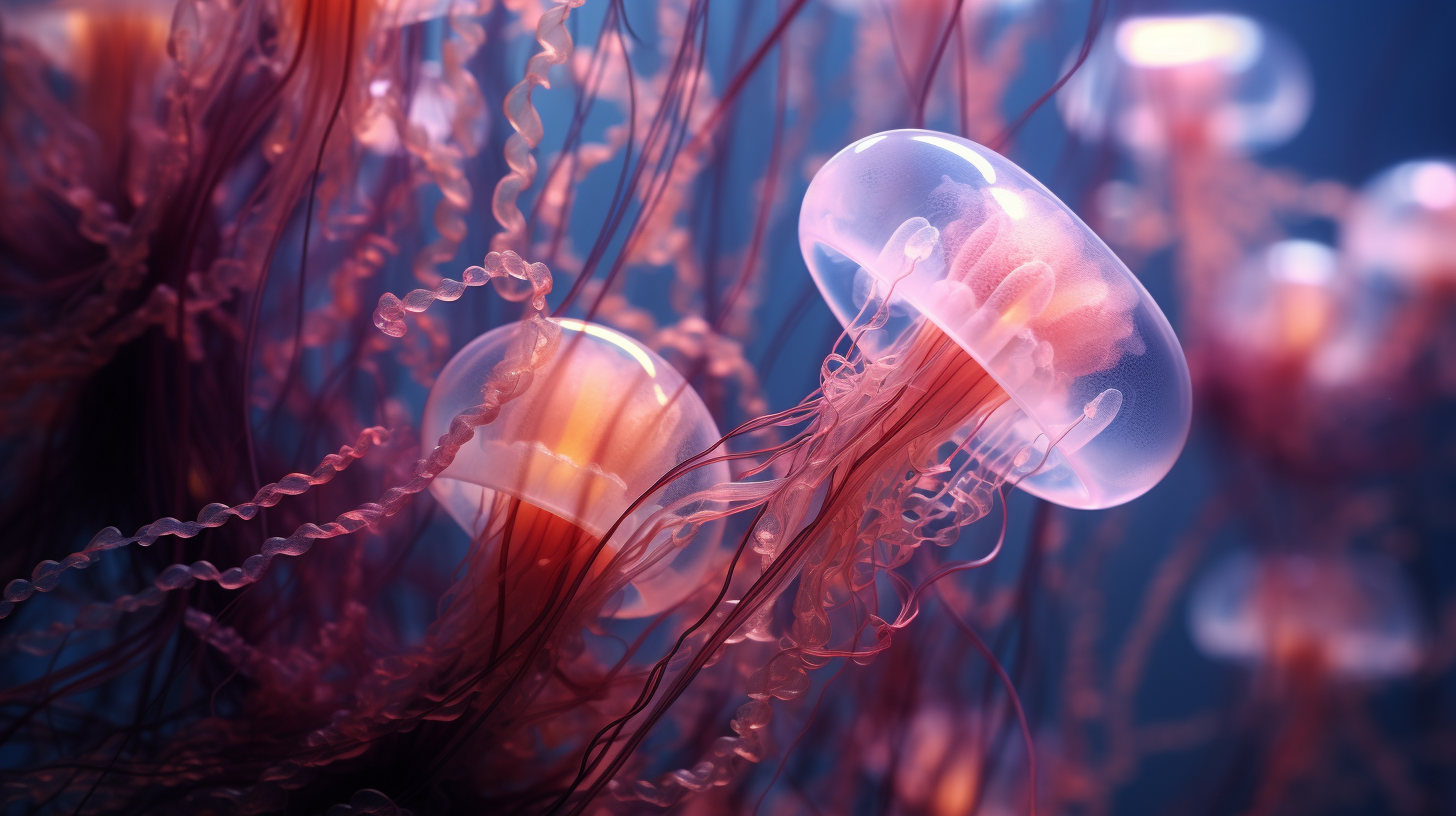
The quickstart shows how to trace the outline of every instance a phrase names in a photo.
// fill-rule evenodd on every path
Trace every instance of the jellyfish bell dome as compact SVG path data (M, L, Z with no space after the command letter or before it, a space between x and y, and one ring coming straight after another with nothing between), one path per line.
M1124 19L1095 45L1087 60L1058 93L1058 108L1068 129L1089 141L1100 142L1112 138L1140 156L1164 155L1173 141L1190 139L1224 149L1257 151L1285 143L1303 126L1311 106L1310 70L1296 46L1277 31L1246 16L1221 13L1171 16L1137 16ZM1066 68L1071 69L1076 53L1069 57Z
M1357 272L1367 277L1388 279L1401 286L1439 285L1456 286L1456 163L1440 158L1402 163L1381 173L1364 188L1350 212L1344 230L1344 245Z
M1182 350L1165 317L1140 283L1095 234L1049 191L1009 160L969 140L925 130L897 130L870 136L847 146L820 169L807 190L798 223L801 248L814 281L843 325L851 326L873 297L886 297L883 327L860 335L860 347L871 356L882 355L929 325L945 334L991 376L1010 398L987 423L965 428L1022 468L1031 452L1032 472L1018 475L1018 487L1067 507L1094 509L1117 505L1143 494L1165 475L1181 451L1188 432L1191 409L1189 374Z
M1237 365L1243 365L1249 356L1264 361L1303 358L1311 354L1336 329L1346 291L1338 253L1328 245L1312 241L1295 239L1280 241L1259 250L1231 275L1216 307L1212 329L1226 350L1239 351Z
M1416 670L1422 658L1423 636L1413 590L1395 563L1372 555L1255 554L1238 551L1217 564L1195 586L1190 606L1190 627L1194 642L1209 656L1252 663L1277 663L1302 655L1314 655L1327 672L1350 680L1404 676Z
M452 518L475 539L486 529L494 499L502 493L569 522L599 540L617 525L606 545L615 553L660 511L670 509L682 516L701 505L680 506L698 492L730 480L727 464L720 462L691 470L650 494L630 514L628 509L678 463L717 444L721 436L704 402L671 365L634 340L607 327L572 319L553 319L561 334L556 354L535 373L531 386L520 396L503 404L495 422L479 427L430 489ZM617 618L654 614L684 598L695 586L693 579L707 566L722 530L712 523L699 528L691 543L678 552L666 552L668 533L656 534L630 566L647 564L633 579L613 613ZM427 401L422 433L428 442L445 434L454 417L480 404L483 386L511 349L517 326L505 326L485 333L464 347L443 369Z

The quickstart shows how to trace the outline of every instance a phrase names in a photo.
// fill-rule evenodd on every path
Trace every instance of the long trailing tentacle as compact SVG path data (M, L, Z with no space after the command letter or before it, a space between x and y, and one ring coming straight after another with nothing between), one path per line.
M571 10L580 7L586 0L555 0L556 4L543 14L537 23L536 37L542 49L528 60L525 77L507 94L504 106L505 117L515 131L508 139L505 148L505 158L510 170L496 185L492 201L492 213L503 229L491 241L494 250L525 249L526 220L517 203L520 195L534 182L538 164L532 152L540 143L544 134L542 123L531 99L535 87L551 88L548 73L551 67L565 63L571 57L573 42L565 23Z

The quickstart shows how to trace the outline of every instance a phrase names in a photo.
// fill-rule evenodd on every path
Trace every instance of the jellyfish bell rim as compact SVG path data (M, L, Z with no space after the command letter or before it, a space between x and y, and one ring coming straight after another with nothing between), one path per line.
M959 154L993 184L996 171L989 159L956 142L963 142L989 153L1019 171L1018 181L1028 180L1036 191L1083 228L1082 233L1103 256L1114 261L1134 290L1139 304L1149 305L1156 318L1152 323L1166 345L1178 351L1174 368L1178 382L1174 384L1179 393L1179 426L1172 452L1160 466L1142 471L1145 477L1140 484L1107 495L1108 491L1095 491L1086 485L1102 481L1086 477L1081 461L1065 455L1059 459L1077 477L1082 500L1074 503L1066 497L1048 495L1056 491L1030 480L1035 474L1052 472L1041 467L1023 474L1004 474L1010 484L1037 497L1071 509L1099 510L1122 505L1141 497L1160 482L1178 461L1190 435L1192 406L1191 377L1180 340L1161 309L1137 277L1092 229L1043 183L998 152L963 137L922 128L899 128L867 135L845 145L823 164L815 176L847 154L859 154L896 135L931 136L938 141L917 140ZM854 315L842 315L812 256L822 248L829 249L886 285L893 283L874 271L875 259L862 257L862 252L841 245L814 224L808 209L811 198L807 191L801 205L798 231L801 251L814 281L841 325L847 327ZM886 306L904 305L917 318L925 319L947 336L992 378L1024 416L1030 419L1048 441L1059 438L1045 419L997 373L994 366L935 311L924 307L912 292L897 290ZM1023 442L1030 447L1037 441L1033 438Z

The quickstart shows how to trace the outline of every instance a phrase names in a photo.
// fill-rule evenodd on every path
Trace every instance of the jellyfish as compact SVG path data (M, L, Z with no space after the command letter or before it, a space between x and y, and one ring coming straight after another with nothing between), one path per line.
M1348 449L1338 440L1355 404L1349 384L1369 381L1362 374L1370 362L1352 359L1360 321L1358 292L1335 248L1309 240L1284 240L1261 248L1222 280L1217 299L1209 308L1207 353L1201 358L1211 401L1236 434L1252 441L1257 449L1292 462L1326 461L1335 448ZM1301 422L1290 423L1290 416L1300 416Z
M603 540L618 564L630 562L632 575L610 612L621 617L653 616L680 602L699 585L715 548L713 526L698 530L689 543L692 552L680 552L666 534L638 544L630 559L620 546L675 502L731 480L723 461L698 468L662 487L656 482L687 457L713 448L721 436L700 397L665 360L629 337L599 324L563 318L552 321L561 331L561 349L550 363L536 371L529 395L506 404L494 422L480 429L431 485L432 494L473 540L500 537L491 550L479 551L480 564L493 568L498 550L503 565L508 557L522 582L581 569L579 561L594 558L600 572L613 558L594 554ZM511 326L491 330L463 348L443 369L428 400L422 434L427 440L443 437L455 417L479 404L482 384L509 352L516 328ZM496 576L481 585L506 585L506 577Z
M812 276L842 326L852 351L821 374L821 390L837 409L832 418L847 434L866 421L878 446L867 448L855 464L887 473L872 502L878 561L893 564L915 545L953 546L961 529L990 514L1004 490L1015 488L1057 505L1081 509L1116 507L1145 493L1166 475L1184 446L1191 416L1191 385L1181 346L1157 305L1116 256L1054 195L1009 160L967 139L926 130L896 130L859 139L826 163L810 184L800 216L800 245ZM983 562L926 568L934 580ZM954 775L942 780L951 799L963 794ZM933 794L921 805L935 808Z
M1272 27L1231 13L1129 18L1120 22L1094 46L1087 60L1058 93L1058 106L1067 129L1089 144L1119 145L1135 159L1136 186L1129 188L1115 181L1105 183L1095 196L1109 234L1141 254L1151 253L1176 236L1178 281L1187 310L1182 328L1194 347L1201 345L1210 319L1206 306L1216 301L1221 279L1256 248L1268 243L1273 226L1286 214L1308 216L1316 196L1302 182L1263 168L1250 159L1249 154L1286 142L1298 132L1309 112L1311 92L1308 71L1294 46Z
M1456 392L1456 367L1449 352L1456 344L1450 314L1456 306L1456 241L1452 237L1452 226L1456 221L1456 164L1439 158L1405 162L1379 174L1360 191L1343 222L1341 246L1362 289L1363 334L1353 339L1347 358L1362 352L1363 361L1386 372L1388 381L1430 384L1422 388L1444 397Z
M1340 259L1334 247L1308 240L1284 240L1268 246L1234 274L1226 289L1218 323L1219 340L1225 348L1241 350L1241 356L1276 361L1299 360L1308 356L1330 335L1338 320L1344 291Z
M800 240L809 268L832 310L870 357L913 375L905 387L934 396L931 386L944 377L957 384L946 398L961 409L940 414L938 422L977 465L963 472L967 485L1011 479L1021 489L1064 506L1092 509L1118 505L1145 493L1169 470L1186 440L1192 399L1186 363L1170 326L1147 292L1096 236L1044 187L1003 157L964 139L928 131L899 130L867 137L844 149L815 176L800 214Z
M994 728L988 723L989 717L927 700L894 735L902 740L879 758L890 762L889 784L895 792L891 813L948 816L970 813L1002 816L1029 811L1026 802L1019 799L1021 781L1015 777L1026 772L1021 751L1007 739L991 739ZM1003 752L1001 767L984 755L994 744Z
M1383 277L1404 288L1431 291L1451 291L1456 275L1456 164L1441 158L1404 162L1379 174L1364 187L1351 210L1344 226L1342 246L1359 274L1375 278Z
M1407 678L1422 665L1425 641L1412 587L1399 568L1384 557L1351 553L1235 553L1224 558L1207 572L1194 588L1189 604L1189 623L1194 643L1209 657L1243 663L1258 671L1278 706L1278 727L1248 812L1259 814L1278 812L1290 785L1310 771L1323 751L1331 720L1342 716L1341 699L1335 688Z
M570 300L550 319L538 280L511 273L536 313L509 330L485 335L437 372L444 334L419 314L423 351L370 334L359 307L397 244L398 215L419 176L397 172L417 159L439 186L438 235L409 270L434 289L380 303L387 335L430 299L451 300L482 279L444 280L433 270L461 244L473 198L462 169L472 97L463 67L483 32L456 19L439 70L458 105L445 143L400 101L417 80L400 71L392 48L424 33L400 28L469 3L222 3L200 0L179 5L167 50L178 72L168 98L166 182L148 190L149 210L96 246L123 275L86 282L121 309L76 322L75 343L99 369L116 348L132 355L100 385L137 370L155 375L149 423L179 425L180 455L127 454L127 474L144 461L164 472L126 516L155 512L134 537L109 526L65 561L46 560L6 587L3 614L27 628L47 592L60 624L6 632L6 644L58 663L5 692L28 742L8 794L65 809L242 810L388 811L395 806L360 781L431 811L466 801L487 809L585 811L605 796L663 804L739 779L737 766L767 756L765 729L777 704L802 697L826 662L869 662L918 616L921 597L934 582L993 559L1005 535L985 555L961 559L960 528L993 513L1011 485L1077 508L1111 507L1144 493L1170 469L1188 431L1188 374L1175 338L1145 290L1068 209L1008 161L970 142L926 131L888 133L854 143L820 171L801 212L806 262L847 329L803 402L720 434L683 375L623 333L567 314L596 307ZM566 1L543 13L527 76L508 97L510 172L496 189L503 243L529 244L530 227L514 196L531 185L542 128L528 96L570 53ZM670 210L690 199L668 157L686 130L707 143L714 130L674 110L697 89L660 91L647 155L667 163L623 202L671 179ZM76 569L101 586L124 583L103 554L134 543L141 590L79 607ZM433 387L415 455L410 422L395 361ZM345 433L359 440L253 493L261 473ZM433 525L425 490L469 539L455 571L414 560L456 556ZM388 112L408 154L367 156L374 105ZM714 367L743 361L686 320L677 338ZM73 699L124 692L127 721L98 709L51 721ZM734 699L732 719L660 721ZM115 411L125 390L99 387L88 401ZM688 747L647 758L638 749L656 737ZM192 522L170 517L234 493L255 501L204 505ZM63 349L73 338L41 331L31 347ZM124 423L94 428L110 440L132 439ZM49 295L67 322L75 290ZM734 530L737 547L720 546L720 521ZM68 546L68 526L47 547Z
M1422 653L1421 618L1413 602L1414 593L1400 570L1386 559L1365 555L1250 554L1237 552L1213 567L1194 589L1190 604L1190 624L1195 643L1211 657L1245 663L1278 673L1298 670L1301 666L1335 680L1366 681L1408 676L1419 666Z
M91 193L97 198L128 210L145 199L149 174L155 170L156 153L164 149L165 131L155 122L171 72L165 51L172 21L172 3L168 0L126 0L108 3L85 3L66 6L30 4L4 10L5 33L17 50L34 49L52 69L70 78L77 88L74 102L78 123L95 135L94 150L84 156L84 168L73 171L79 177L91 176L98 182ZM123 171L107 179L107 170Z
M1420 401L1405 396L1417 380L1415 365L1420 350L1435 341L1444 311L1439 305L1400 296L1389 278L1371 274L1350 252L1309 240L1283 240L1263 247L1221 281L1216 301L1204 310L1208 316L1207 346L1199 359L1212 404L1229 422L1231 432L1252 442L1258 453L1304 470L1306 474L1359 467L1368 473L1390 455L1383 425L1412 411Z
M1171 151L1204 150L1245 152L1262 150L1284 143L1298 132L1310 110L1309 71L1297 49L1279 32L1246 16L1219 13L1177 16L1141 16L1124 19L1094 47L1093 55L1058 94L1058 107L1069 130L1092 142L1113 139L1138 156L1155 158Z

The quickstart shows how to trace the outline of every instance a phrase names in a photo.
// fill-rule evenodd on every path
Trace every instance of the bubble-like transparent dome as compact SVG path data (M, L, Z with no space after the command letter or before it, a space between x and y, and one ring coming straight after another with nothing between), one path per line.
M878 285L882 294L893 286L886 328L866 335L861 346L876 355L929 321L956 342L1006 391L1012 401L995 414L996 448L1030 446L1040 467L1018 483L1031 493L1064 506L1093 509L1116 505L1141 495L1168 473L1188 434L1191 406L1189 375L1182 349L1162 312L1133 275L1092 231L1045 187L1007 159L969 140L925 130L897 130L860 139L829 160L813 179L802 205L799 228L801 249L816 283L841 322L849 326Z
M1346 291L1338 255L1332 247L1318 242L1294 239L1276 242L1260 250L1228 277L1217 300L1213 328L1223 345L1266 360L1308 355L1336 329Z
M1345 224L1343 235L1343 245L1355 270L1365 276L1390 278L1404 285L1445 282L1456 283L1456 163L1440 159L1428 159L1400 164L1379 174L1362 191Z
M1090 141L1103 141L1110 137L1139 155L1161 155L1172 142L1190 140L1215 147L1259 150L1282 144L1294 136L1306 121L1311 105L1310 71L1296 46L1276 30L1245 16L1221 13L1171 16L1137 16L1124 19L1099 40L1085 62L1058 93L1058 107L1069 130Z
M1265 663L1299 655L1315 655L1332 674L1354 678L1377 678L1410 674L1421 661L1423 636L1412 589L1396 565L1383 558L1367 555L1261 555L1238 551L1217 564L1195 586L1190 606L1190 623L1193 640L1207 655L1246 662Z
M551 513L600 538L626 513L630 505L680 462L715 445L722 435L700 397L670 364L634 340L607 327L572 319L555 319L562 333L556 355L537 371L528 391L503 405L495 422L478 428L447 469L431 484L431 491L457 523L475 538L485 528L495 494L503 493ZM445 434L453 417L478 405L491 370L505 358L517 327L505 326L486 333L465 346L443 369L428 399L422 431L427 445ZM716 543L711 525L692 542L693 552L662 560L638 578L617 616L648 614L678 599L691 588L691 574ZM730 479L727 464L720 462L690 471L654 493L621 523L608 542L615 551L654 513L680 499ZM650 544L642 558L652 559L667 537Z

